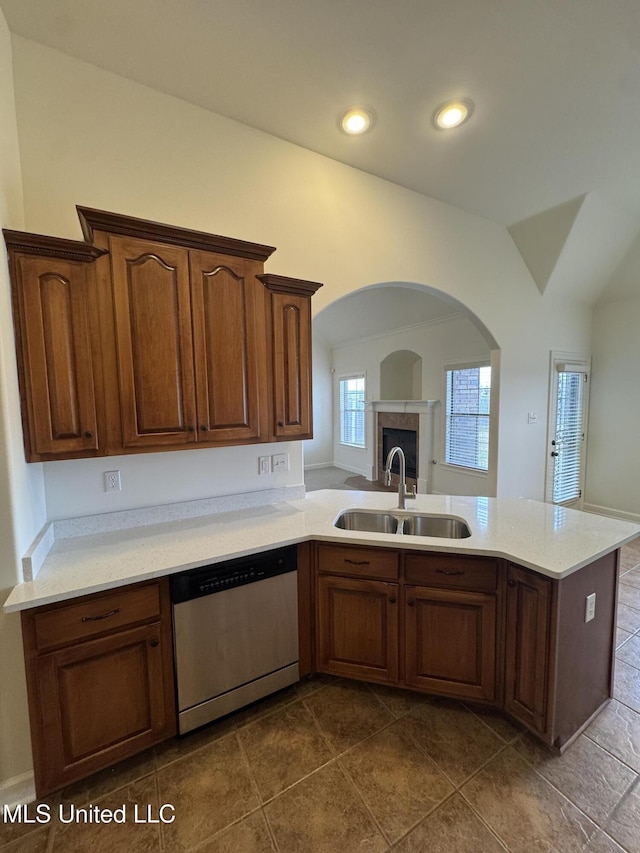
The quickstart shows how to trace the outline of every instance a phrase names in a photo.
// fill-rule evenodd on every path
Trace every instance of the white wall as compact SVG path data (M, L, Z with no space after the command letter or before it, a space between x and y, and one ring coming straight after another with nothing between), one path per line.
M332 386L332 365L331 350L327 341L314 331L313 338L313 402L314 438L304 442L304 467L319 467L333 464L333 409Z
M549 349L589 350L589 314L540 294L505 228L391 184L17 37L14 41L18 119L23 170L26 221L29 229L71 237L80 235L73 205L79 203L262 242L279 247L267 264L270 271L322 281L325 285L314 298L314 312L348 292L368 284L401 281L436 287L466 305L492 333L501 348L503 391L499 441L498 494L540 498L543 494L544 424L527 426L527 410L545 411Z
M7 261L4 241L0 241L0 597L3 601L9 589L21 580L20 558L43 523L45 516L41 465L27 466L24 460L20 419ZM0 766L0 801L15 794L6 787L30 770L31 761L20 622L18 614L5 615L0 611ZM24 227L21 173L13 89L11 43L4 16L0 13L0 226L19 230Z
M596 306L593 317L593 337L588 450L586 472L586 508L625 517L640 522L640 453L638 440L640 419L640 392L638 382L638 372L640 364L640 296L614 301Z
M409 350L422 357L422 384L418 398L443 401L445 388L444 377L444 365L465 360L490 359L490 349L485 339L468 318L459 315L337 347L332 351L336 380L334 394L337 394L337 378L342 374L350 374L363 369L367 376L366 397L369 401L380 399L380 364L388 355L399 350ZM442 404L436 407L434 415L434 455L439 463L434 467L432 488L434 492L458 494L491 494L487 475L466 472L444 463L444 433L443 429L444 409ZM336 401L334 418L335 430L334 457L336 464L365 474L366 451L341 445L339 441L339 408Z

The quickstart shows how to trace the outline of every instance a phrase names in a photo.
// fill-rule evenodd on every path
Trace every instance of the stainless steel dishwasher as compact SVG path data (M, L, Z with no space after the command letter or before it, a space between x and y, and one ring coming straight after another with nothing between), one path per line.
M290 546L251 556L202 567L171 576L171 590L178 704L179 732L184 734L299 680L296 546Z

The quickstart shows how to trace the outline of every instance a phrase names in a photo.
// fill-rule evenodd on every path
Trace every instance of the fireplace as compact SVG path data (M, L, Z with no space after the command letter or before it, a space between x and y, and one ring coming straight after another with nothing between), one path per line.
M407 485L410 489L415 484L419 493L429 493L431 489L431 475L433 454L433 412L438 400L377 400L364 402L367 415L367 479L384 484L384 467L388 451L394 446L400 446L405 453L407 465ZM392 469L392 485L398 486L399 467L396 456Z
M390 450L395 446L399 446L404 452L406 463L406 476L413 479L417 479L417 431L412 429L406 429L387 427L382 427L382 459L384 463ZM391 469L392 473L400 474L400 463L398 454L396 454L392 462Z

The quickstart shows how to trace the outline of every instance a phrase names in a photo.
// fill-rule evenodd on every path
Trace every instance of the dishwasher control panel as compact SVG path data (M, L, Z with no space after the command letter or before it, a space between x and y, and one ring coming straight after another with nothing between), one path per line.
M174 604L248 584L296 570L297 566L296 553L296 545L200 567L174 575L170 579L171 599Z

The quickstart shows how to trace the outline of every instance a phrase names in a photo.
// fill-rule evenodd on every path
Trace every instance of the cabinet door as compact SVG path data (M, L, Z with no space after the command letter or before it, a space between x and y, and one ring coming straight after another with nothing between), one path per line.
M171 654L171 649L164 649L160 623L147 625L71 646L36 658L38 701L38 740L33 742L37 790L40 795L138 752L171 734L174 728L171 706L172 685L166 683L164 655Z
M271 304L273 363L273 402L274 422L273 431L275 439L304 439L312 437L311 337L310 297L289 293L271 292Z
M89 275L87 265L53 258L20 256L16 259L18 301L21 324L24 390L27 413L27 452L31 462L41 457L90 451L98 449L98 438L88 311L88 297Z
M320 575L318 583L318 611L317 632L318 670L327 673L385 683L398 683L398 585L384 582Z
M267 419L261 411L261 397L266 398L266 370L264 346L265 326L264 311L257 308L256 302L263 289L255 276L261 271L261 264L245 259L193 251L189 253L197 398L198 440L205 442L243 442L268 438Z
M547 715L550 639L551 580L515 566L508 565L505 676L505 710L541 734L547 730Z
M110 242L111 252L121 412L124 447L146 447L189 444L196 441L195 393L188 266L188 252L183 249L125 237L111 237Z
M496 696L496 643L497 621L496 596L492 594L405 586L406 644L405 649L407 685L442 694L469 699L494 700Z

